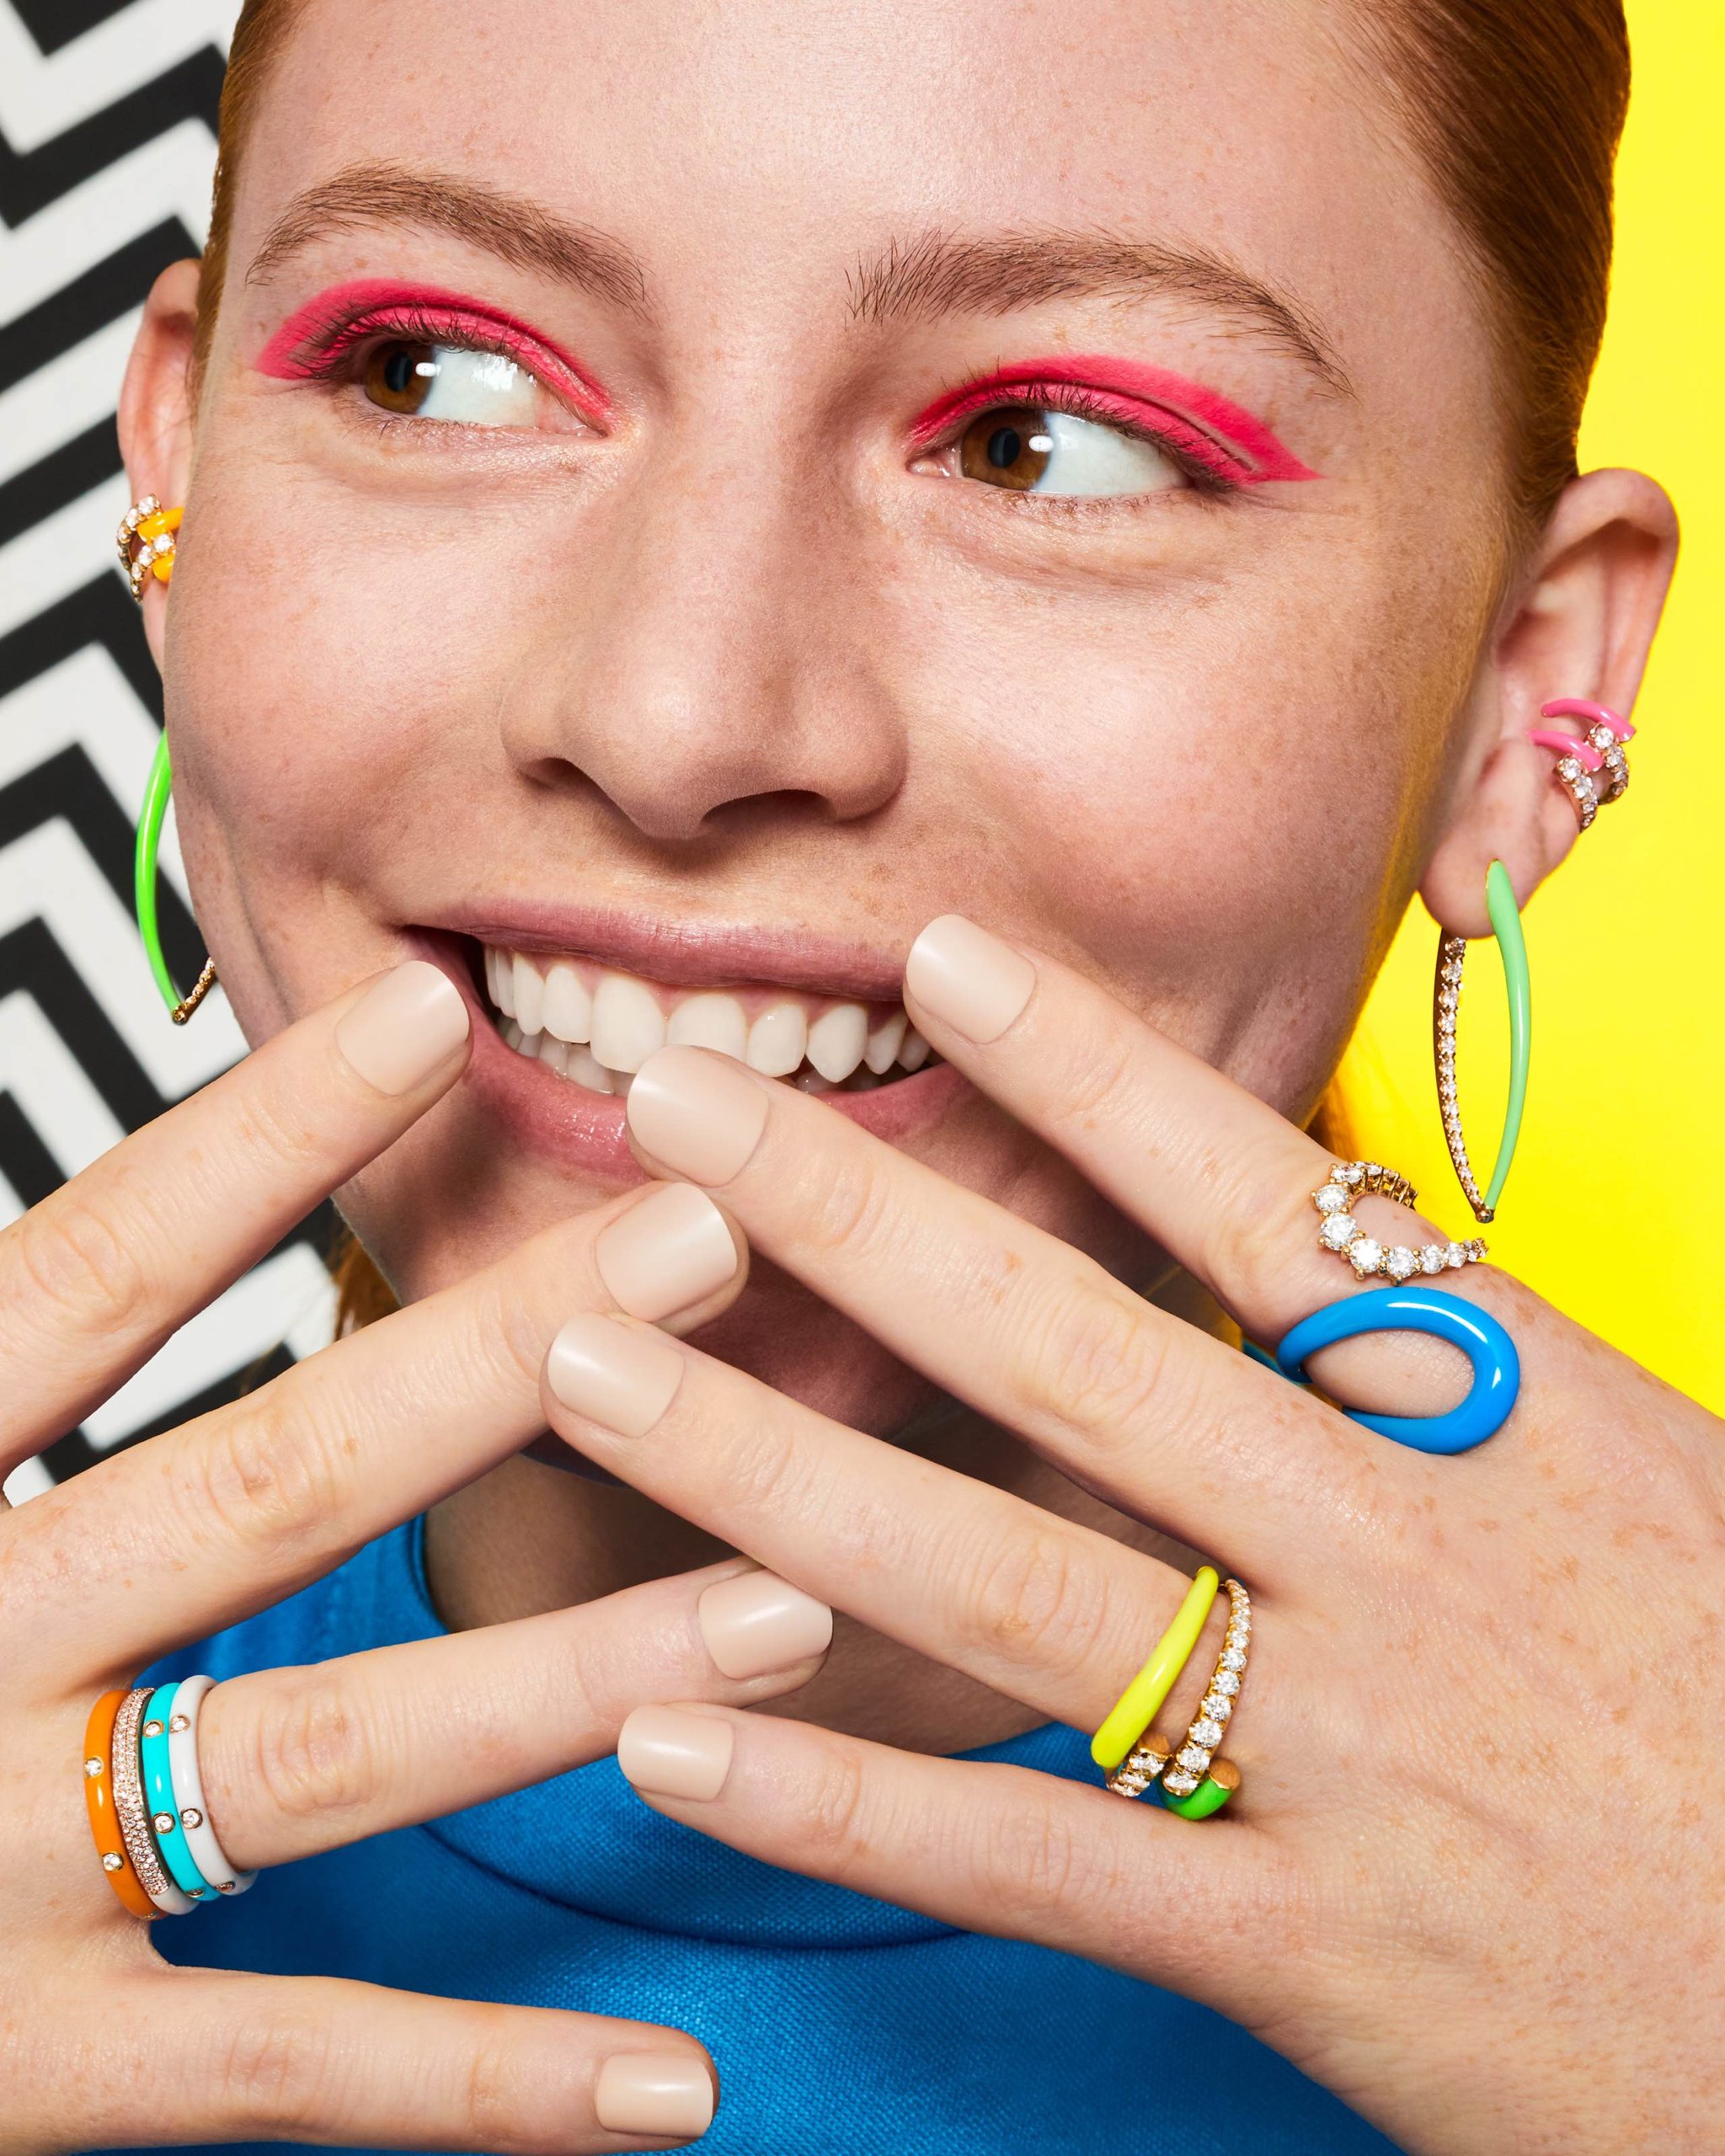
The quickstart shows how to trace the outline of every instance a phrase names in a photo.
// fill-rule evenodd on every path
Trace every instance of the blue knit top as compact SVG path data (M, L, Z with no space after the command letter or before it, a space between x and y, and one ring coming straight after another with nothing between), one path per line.
M660 1816L636 1798L609 1757L524 1792L264 1874L248 1894L154 1926L157 1944L174 1961L267 1972L335 1974L405 1988L632 2017L684 2028L708 2046L719 2069L723 2100L701 2149L711 2156L1395 2156L1389 2143L1296 2069L1220 2015L1147 1984L1038 1946L965 1934L890 1905L762 1864ZM206 1669L216 1678L438 1635L416 1521L368 1546L341 1569L277 1607L159 1666L151 1682ZM1081 1736L1051 1725L972 1755L1083 1779L1094 1773Z

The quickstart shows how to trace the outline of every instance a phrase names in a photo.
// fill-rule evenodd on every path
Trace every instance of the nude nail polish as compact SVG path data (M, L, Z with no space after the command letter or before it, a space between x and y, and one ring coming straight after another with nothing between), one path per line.
M930 923L917 937L907 958L905 979L907 994L932 1017L976 1045L987 1044L997 1039L1023 1011L1036 983L1035 969L1024 957L963 915L949 914Z
M382 1093L395 1097L414 1088L441 1067L468 1036L470 1023L467 1003L456 985L438 966L416 958L403 963L374 984L343 1016L334 1028L335 1043L344 1058L363 1080Z
M766 1570L753 1570L714 1583L703 1592L697 1601L697 1621L708 1652L722 1675L740 1681L783 1670L824 1653L830 1644L834 1623L830 1607Z
M564 1407L625 1437L644 1437L663 1417L679 1387L684 1364L680 1351L656 1334L638 1331L595 1313L581 1313L567 1322L554 1338L547 1358L546 1380L552 1394Z
M632 1315L654 1322L696 1305L731 1281L738 1268L738 1254L728 1225L711 1200L691 1184L674 1184L655 1189L606 1226L595 1241L595 1262L603 1282L621 1308Z
M715 2105L712 2077L701 2060L683 2052L640 2052L617 2053L604 2062L596 2079L593 2098L597 2124L613 2133L696 2137L704 2133L713 2120Z
M628 1097L627 1115L631 1133L651 1157L700 1184L724 1184L740 1171L756 1147L767 1118L770 1083L728 1059L691 1048L671 1045L650 1056L636 1074Z
M618 1736L617 1755L620 1768L633 1787L645 1793L694 1801L710 1801L719 1794L728 1775L734 1750L734 1732L729 1721L667 1705L650 1705L635 1709L623 1722Z

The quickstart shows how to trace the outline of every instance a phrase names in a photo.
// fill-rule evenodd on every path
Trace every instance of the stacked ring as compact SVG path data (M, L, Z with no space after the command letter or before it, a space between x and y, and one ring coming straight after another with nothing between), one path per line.
M170 1754L169 1726L180 1684L172 1682L156 1689L149 1697L141 1732L141 1760L145 1799L158 1853L177 1886L195 1903L210 1897L211 1884L192 1857L179 1820Z
M1180 1607L1149 1657L1095 1734L1091 1745L1092 1757L1108 1775L1118 1769L1141 1740L1174 1685L1200 1636L1219 1590L1219 1575L1207 1565L1198 1572Z
M174 1684L104 1694L93 1708L86 1729L83 1780L93 1835L104 1872L125 1908L137 1917L189 1913L200 1901L244 1891L257 1874L237 1872L222 1851L208 1822L196 1750L197 1710L214 1684L206 1675Z
M1162 1778L1164 1794L1170 1799L1192 1798L1209 1774L1215 1748L1220 1745L1247 1667L1252 1624L1250 1598L1242 1583L1231 1578L1226 1582L1231 1605L1228 1630L1210 1684L1185 1740Z
M85 1730L83 1773L86 1800L92 1832L104 1873L124 1908L133 1915L148 1920L157 1913L132 1867L115 1807L113 1787L112 1756L115 1718L127 1695L117 1689L104 1694L93 1705Z
M156 1909L165 1914L186 1914L195 1905L169 1876L153 1837L143 1794L140 1750L140 1725L151 1693L149 1688L134 1688L126 1694L115 1716L111 1756L111 1770L115 1804L127 1855L142 1886Z
M238 1871L222 1851L210 1821L202 1784L197 1744L198 1716L202 1704L215 1684L206 1674L186 1678L179 1686L169 1716L168 1742L173 1782L186 1850L207 1881L225 1897L246 1891L258 1877L256 1871Z

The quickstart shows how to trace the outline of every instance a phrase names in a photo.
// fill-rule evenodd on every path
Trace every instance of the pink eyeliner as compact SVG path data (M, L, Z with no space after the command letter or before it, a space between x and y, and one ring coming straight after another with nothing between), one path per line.
M1087 406L1105 409L1111 402L1121 420L1135 424L1154 424L1174 443L1238 485L1313 479L1321 476L1300 461L1268 426L1220 392L1169 371L1106 356L1063 355L1057 358L1030 360L1004 368L943 398L920 417L913 430L913 446L923 449L947 428L972 412L986 409L1015 391L1033 402L1041 388L1065 385L1083 391Z
M609 418L610 401L573 358L520 318L488 302L445 289L398 280L356 280L330 287L296 310L271 336L253 362L258 371L275 379L313 379L327 371L333 358L361 338L397 329L411 335L441 326L451 333L479 335L550 386L571 396L595 417Z

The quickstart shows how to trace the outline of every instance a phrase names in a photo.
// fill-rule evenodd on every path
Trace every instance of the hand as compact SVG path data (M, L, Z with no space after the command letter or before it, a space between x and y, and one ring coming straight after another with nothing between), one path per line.
M1413 2150L1578 2152L1712 2146L1725 2029L1725 1833L1711 1778L1725 1750L1725 1457L1720 1423L1487 1267L1445 1278L1505 1323L1523 1358L1519 1406L1495 1439L1455 1459L1404 1450L1134 1294L1081 1253L868 1135L820 1102L681 1047L645 1065L628 1106L640 1156L713 1186L756 1246L940 1385L1120 1508L1210 1554L1254 1595L1251 1662L1224 1748L1245 1779L1230 1809L1204 1825L1084 1785L1006 1766L915 1755L763 1714L648 1708L625 1726L619 1758L654 1806L753 1854L974 1929L1078 1952L1203 2000L1246 2025ZM1188 1581L1157 1561L995 1488L841 1427L693 1349L611 1320L569 1326L547 1365L547 1411L563 1435L640 1489L879 1630L1052 1718L1093 1731L1175 1611ZM939 969L913 956L907 999L914 1023L978 1086L1066 1156L1264 1342L1356 1286L1346 1264L1317 1247L1311 1196L1332 1163L1311 1139L1054 961L992 944L996 995L941 994ZM1319 1375L1407 1412L1436 1408L1429 1343L1381 1339L1332 1350ZM1160 1722L1178 1737L1214 1663L1220 1617ZM1377 1198L1356 1207L1368 1230L1433 1240ZM948 923L917 949L987 951L993 940Z
M698 2135L714 2100L711 2061L684 2034L618 2020L419 1997L358 1983L169 1968L104 1879L86 1819L81 1769L85 1720L96 1697L162 1655L267 1607L541 1433L537 1385L546 1345L572 1310L664 1311L644 1289L655 1228L680 1238L682 1322L696 1323L730 1301L743 1276L735 1237L707 1200L658 1186L534 1239L499 1266L339 1343L240 1401L127 1451L0 1518L0 1833L8 1858L0 1951L0 2151L265 2139L501 2152L666 2148ZM450 1086L466 1061L467 1011L452 983L415 961L300 1023L94 1165L0 1236L0 1476L85 1413L326 1193L398 1136ZM771 1675L724 1675L761 1663L736 1641L736 1620L763 1608L758 1583L702 1594L750 1568L736 1560L565 1612L219 1684L201 1712L199 1750L213 1829L238 1867L270 1865L483 1801L607 1753L631 1705L677 1694L745 1705L805 1681L819 1651ZM814 1605L782 1591L809 1636Z

